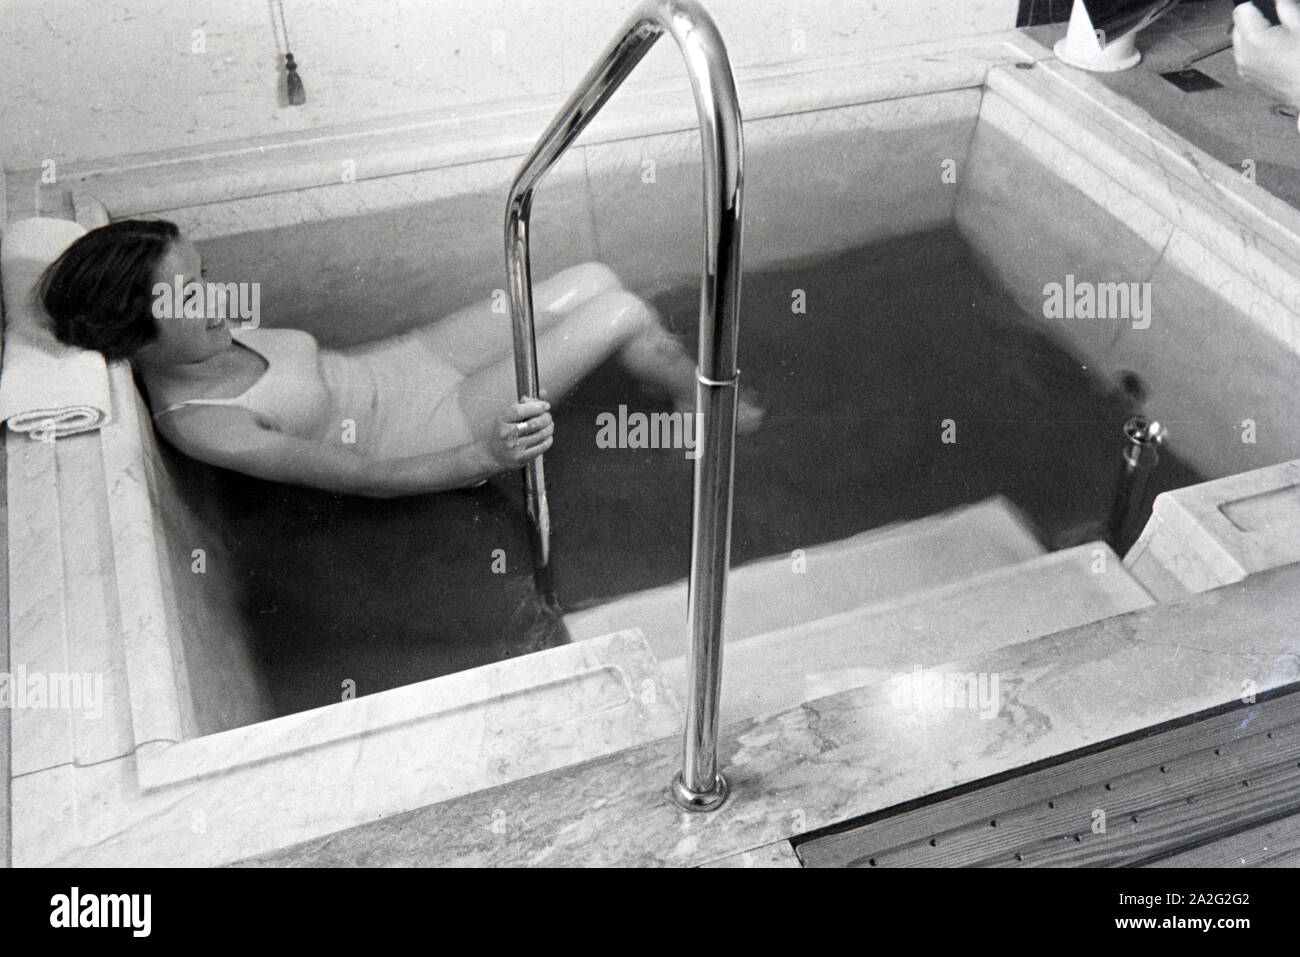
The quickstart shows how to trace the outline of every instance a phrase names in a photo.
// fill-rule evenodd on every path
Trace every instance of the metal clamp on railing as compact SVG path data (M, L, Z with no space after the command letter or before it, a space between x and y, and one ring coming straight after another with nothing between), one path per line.
M734 80L723 41L709 15L694 0L646 0L634 13L622 32L588 74L528 154L509 192L505 227L505 251L510 289L518 396L539 396L529 248L529 220L536 186L663 33L671 34L681 50L691 81L700 124L703 163L705 228L696 393L700 445L694 473L692 548L688 606L691 669L687 704L683 770L674 779L670 793L679 806L693 810L713 810L726 798L726 784L716 767L725 592L729 563L738 373L736 365L742 228L742 131ZM535 562L544 569L550 562L550 524L541 456L526 466L525 483Z

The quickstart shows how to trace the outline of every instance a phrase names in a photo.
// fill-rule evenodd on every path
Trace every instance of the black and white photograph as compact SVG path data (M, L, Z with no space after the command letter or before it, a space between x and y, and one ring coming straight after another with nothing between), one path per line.
M1267 922L1235 873L1300 867L1300 0L0 0L0 392L4 623L0 651L1 856L16 887L54 887L12 923L147 938L167 919L163 893L190 880L292 890L313 873L427 869L925 869L950 892L995 893L971 868L1127 873L1079 906L1110 940L1167 929L1244 942ZM1040 903L1065 883L1008 876ZM854 893L894 883L860 875Z

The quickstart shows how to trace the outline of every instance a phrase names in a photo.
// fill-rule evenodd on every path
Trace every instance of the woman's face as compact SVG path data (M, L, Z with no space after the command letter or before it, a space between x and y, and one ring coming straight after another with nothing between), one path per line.
M152 363L176 364L197 362L221 352L230 346L232 337L224 319L218 317L184 316L184 310L175 309L173 303L161 305L154 313L157 338L139 350L140 356ZM201 257L193 243L182 236L172 242L156 268L153 280L161 295L174 296L178 283L183 295L188 283L205 283ZM162 291L158 284L166 285L167 291Z

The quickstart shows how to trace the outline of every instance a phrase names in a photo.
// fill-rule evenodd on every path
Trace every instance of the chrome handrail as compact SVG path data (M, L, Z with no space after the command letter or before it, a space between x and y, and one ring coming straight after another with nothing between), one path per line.
M693 0L645 0L543 133L521 166L508 195L505 228L505 255L510 287L517 388L520 398L539 395L529 247L529 222L536 186L663 33L670 33L682 52L690 78L700 124L703 162L705 238L700 299L700 325L696 376L697 442L694 477L691 569L688 588L688 624L691 667L687 701L683 767L672 783L671 796L682 808L709 811L725 801L728 786L716 767L724 609L730 545L738 373L736 365L741 257L743 154L741 118L733 76L722 38L709 15ZM533 537L535 563L544 568L550 564L550 523L541 456L530 461L525 470L527 509Z

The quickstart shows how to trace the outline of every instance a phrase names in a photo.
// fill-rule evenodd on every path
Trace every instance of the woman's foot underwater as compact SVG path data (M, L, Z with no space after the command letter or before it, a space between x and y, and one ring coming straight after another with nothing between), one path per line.
M742 435L754 433L762 426L766 413L766 408L760 404L750 390L742 389L737 400L737 433ZM694 413L694 397L689 400L680 400L675 403L675 411L682 413Z

